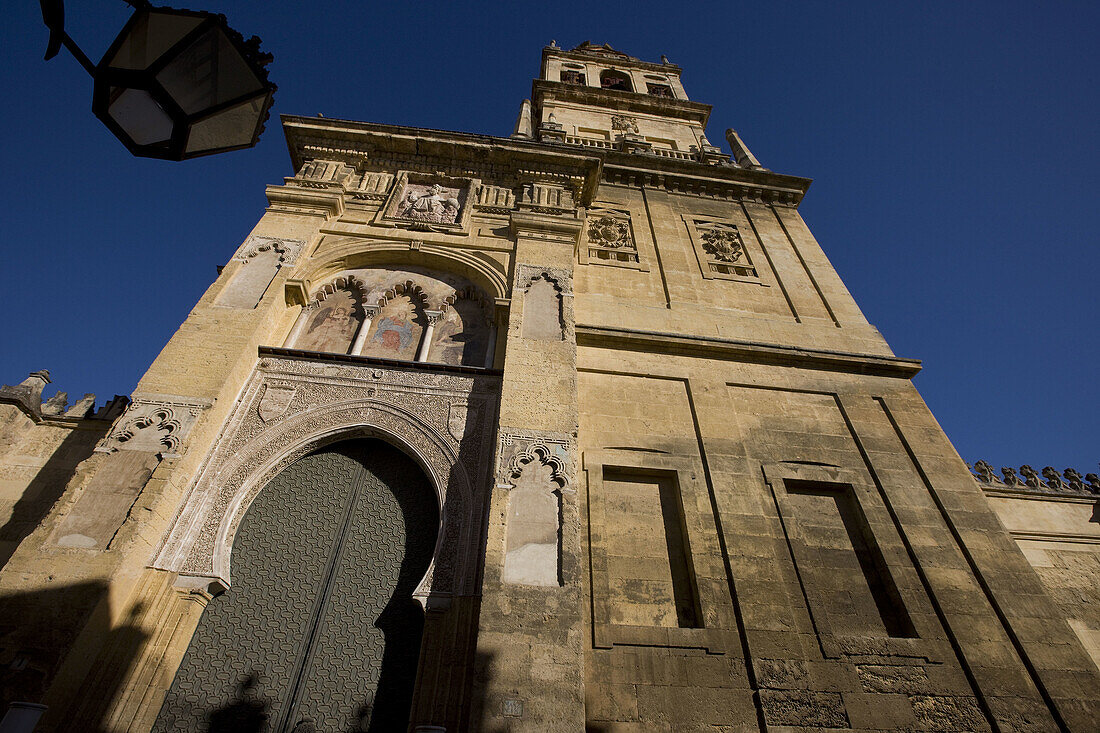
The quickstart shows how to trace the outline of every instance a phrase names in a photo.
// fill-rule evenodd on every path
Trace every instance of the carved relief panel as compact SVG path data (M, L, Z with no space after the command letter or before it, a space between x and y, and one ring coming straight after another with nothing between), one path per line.
M704 278L734 280L752 282L762 284L760 273L750 254L744 237L752 235L744 233L736 223L730 221L699 217L683 216Z
M477 179L455 178L440 175L434 176L401 170L396 178L387 203L380 212L376 223L383 226L397 226L420 230L468 234L472 205L476 200L475 192L480 183Z
M579 261L584 264L610 265L648 271L648 266L642 261L634 234L629 211L608 207L593 205L588 211L579 250Z

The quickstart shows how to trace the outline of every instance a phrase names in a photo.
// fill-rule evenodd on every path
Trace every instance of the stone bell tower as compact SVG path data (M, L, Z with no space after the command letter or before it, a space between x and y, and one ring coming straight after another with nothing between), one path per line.
M53 473L59 499L15 546L0 575L3 695L43 714L37 730L171 731L238 730L532 731L1093 730L1098 715L1097 624L1056 604L912 385L920 362L896 356L859 309L798 212L810 180L767 170L732 129L727 154L705 135L712 107L687 98L679 69L587 42L569 51L550 45L510 138L313 117L282 117L294 174L267 189L268 208L142 379L130 402L85 424L36 409L45 377L0 392L0 464L23 450L11 431L84 430L81 454Z

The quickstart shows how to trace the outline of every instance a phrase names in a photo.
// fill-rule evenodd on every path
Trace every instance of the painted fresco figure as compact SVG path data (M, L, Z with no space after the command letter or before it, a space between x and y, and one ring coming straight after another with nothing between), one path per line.
M372 341L380 345L384 349L398 353L408 348L413 338L412 324L399 316L395 317L387 316L380 319Z
M332 307L323 309L316 315L295 347L301 349L337 353L346 353L352 342L360 321L354 317L350 308L342 304L337 304Z

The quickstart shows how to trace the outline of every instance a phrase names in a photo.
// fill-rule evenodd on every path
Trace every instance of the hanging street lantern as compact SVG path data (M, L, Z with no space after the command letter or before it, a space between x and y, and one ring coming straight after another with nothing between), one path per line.
M53 58L63 44L93 77L93 112L135 156L180 160L250 147L257 143L269 113L276 86L268 81L266 67L273 57L260 51L260 38L243 39L242 35L228 26L224 15L152 6L145 0L127 0L136 10L96 66L65 33L63 0L40 0L44 21L51 33L45 59Z

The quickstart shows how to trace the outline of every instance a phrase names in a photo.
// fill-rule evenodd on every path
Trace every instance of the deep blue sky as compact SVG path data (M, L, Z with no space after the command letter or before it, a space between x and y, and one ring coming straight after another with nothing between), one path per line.
M766 167L816 179L800 210L861 306L899 355L925 360L916 384L964 458L1004 465L1030 464L1096 470L1099 451L1098 243L1096 218L1100 129L1100 3L817 3L607 3L398 3L211 0L186 6L222 11L243 35L259 34L276 59L270 72L280 87L274 111L506 135L538 69L540 49L554 39L567 48L589 39L653 61L663 53L680 66L689 96L714 105L709 137L719 143L726 127L735 127ZM41 61L47 38L36 2L10 3L0 35L0 72L4 97L0 284L5 294L0 383L18 383L30 370L47 368L71 400L90 390L103 399L130 390L264 210L263 186L292 174L279 124L273 121L257 149L181 163L133 159L90 113L91 81L66 52L49 63ZM68 0L69 31L96 61L130 12L122 1Z

